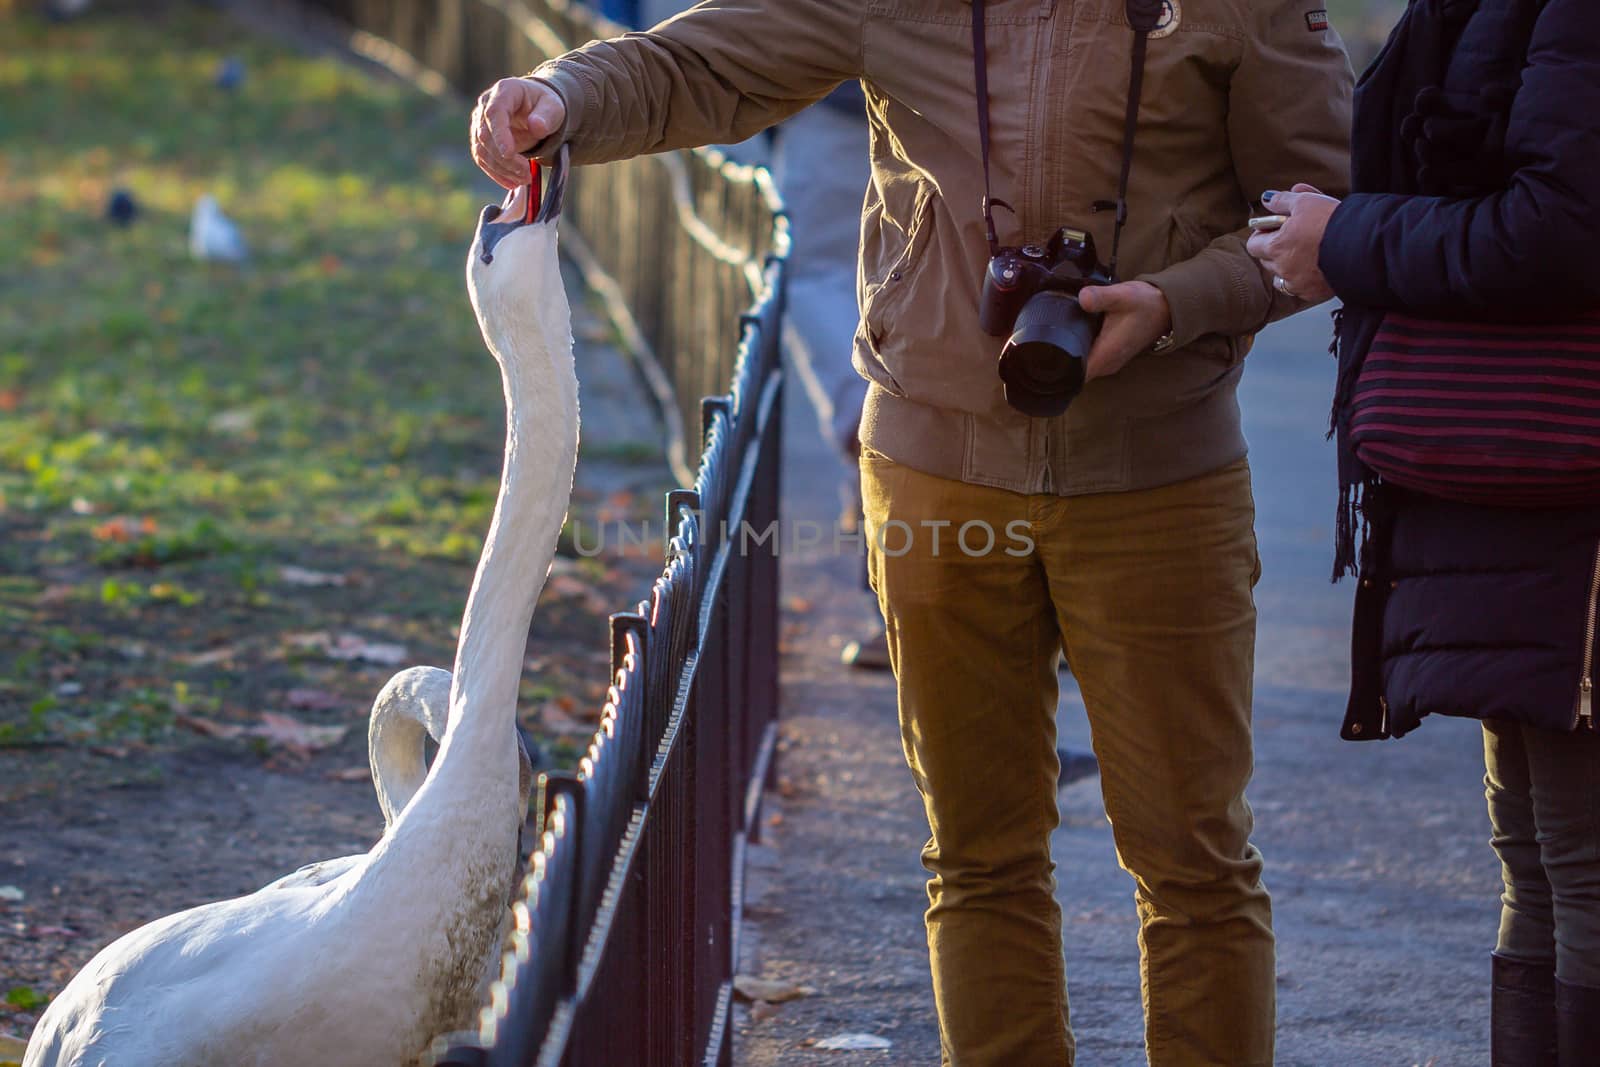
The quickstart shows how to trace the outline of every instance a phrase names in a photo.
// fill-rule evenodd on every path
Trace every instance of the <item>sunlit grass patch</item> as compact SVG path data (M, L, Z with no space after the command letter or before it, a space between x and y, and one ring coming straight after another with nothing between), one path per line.
M0 248L0 558L0 743L158 744L182 735L180 713L246 720L310 684L345 696L338 709L300 709L307 717L360 715L394 665L335 660L298 640L309 630L404 644L410 661L448 665L458 616L495 497L504 430L501 382L468 306L463 279L467 243L487 189L465 158L465 109L326 58L310 58L250 34L214 10L173 4L118 7L61 25L0 11ZM239 266L195 261L187 248L190 211L207 192L240 227L252 256ZM542 608L540 625L603 642L603 623L573 628L568 605ZM120 188L134 197L139 214L126 228L106 220L107 199ZM213 78L228 56L243 63L243 84L226 91ZM287 566L330 576L325 588L285 578Z

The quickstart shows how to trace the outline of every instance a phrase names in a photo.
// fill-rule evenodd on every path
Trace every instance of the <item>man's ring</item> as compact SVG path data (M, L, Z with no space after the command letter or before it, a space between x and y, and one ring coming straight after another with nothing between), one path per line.
M1275 289L1282 294L1286 296L1293 297L1296 295L1289 287L1285 279L1280 276L1276 276L1273 283Z

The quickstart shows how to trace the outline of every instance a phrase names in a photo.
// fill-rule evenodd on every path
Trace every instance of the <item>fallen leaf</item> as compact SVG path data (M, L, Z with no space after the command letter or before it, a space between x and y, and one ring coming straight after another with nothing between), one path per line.
M319 571L292 565L286 565L279 568L279 576L286 584L308 587L344 586L348 581L345 575Z
M892 1042L880 1036L862 1033L843 1033L816 1041L814 1047L822 1050L839 1051L885 1050L892 1048Z
M315 688L293 688L287 692L285 698L289 706L298 710L328 711L345 707L350 703L347 699L336 694Z
M91 531L94 539L102 541L108 541L116 543L126 543L135 536L128 520L122 517L117 517L97 525Z
M26 894L18 887L11 885L0 885L0 901L11 902L19 902L25 899Z
M13 388L0 389L0 411L9 412L15 411L20 404L21 396L21 391Z
M296 648L321 651L327 649L331 642L330 635L322 631L286 635L285 639L286 643Z
M208 666L231 660L239 652L239 647L234 645L226 645L202 652L184 654L174 657L178 662L191 666Z
M249 729L250 735L262 738L289 751L302 758L306 758L313 752L333 746L343 739L349 727L343 725L323 726L309 724L290 716L272 712L264 712L260 714L261 725Z
M244 407L221 412L209 419L208 426L213 432L231 434L242 434L254 429L257 415L251 410Z
M46 586L39 594L36 599L36 603L42 606L61 602L71 599L77 590L77 586L65 583L57 583Z
M779 980L765 979L747 975L736 975L733 980L733 989L738 998L748 1001L761 1001L777 1004L817 994L816 988Z
M178 724L203 735L225 739L232 739L243 735L246 731L245 727L238 725L221 723L203 716L182 712L176 715L174 721Z
M375 642L369 642L359 636L351 634L341 634L325 652L330 658L349 661L360 660L383 665L398 665L407 659L406 649L399 644Z
M365 782L371 780L371 772L368 766L358 766L330 772L326 777L331 780L346 782Z

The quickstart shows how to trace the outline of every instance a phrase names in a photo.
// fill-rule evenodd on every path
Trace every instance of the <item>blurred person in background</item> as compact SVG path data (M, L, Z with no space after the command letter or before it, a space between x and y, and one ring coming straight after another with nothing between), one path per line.
M1414 0L1356 94L1352 194L1341 202L1305 184L1270 198L1267 207L1288 218L1279 230L1255 235L1249 245L1283 290L1314 301L1338 296L1336 430L1342 492L1335 574L1357 573L1352 650L1352 686L1342 734L1352 740L1400 737L1432 713L1482 719L1491 842L1503 872L1500 929L1491 960L1490 1056L1493 1067L1572 1067L1600 1064L1600 735L1595 732L1593 690L1600 591L1600 316L1600 16L1591 0Z
M1303 305L1274 289L1245 250L1248 190L1296 172L1341 193L1347 171L1350 68L1339 37L1291 0L1131 0L1101 6L948 0L870 5L848 0L712 0L646 33L590 44L482 94L471 128L474 159L504 185L527 180L524 153L544 156L566 143L579 164L748 137L859 79L866 91L872 171L861 227L861 323L855 335L855 365L871 379L858 434L872 576L888 629L905 753L929 820L927 934L944 1063L957 1067L1071 1064L1075 1058L1050 844L1056 824L1056 662L1064 647L1084 695L1120 861L1135 877L1147 1058L1158 1067L1269 1067L1275 1043L1275 945L1245 789L1252 772L1251 704L1258 572L1253 501L1235 390L1255 330ZM985 320L1018 257L1072 252L1088 277L1091 238L1119 269L1099 264L1080 293L1046 292L1036 308L1062 312L1051 344L1026 351L1023 379L1001 380L1002 339ZM979 526L978 552L955 547L967 526Z

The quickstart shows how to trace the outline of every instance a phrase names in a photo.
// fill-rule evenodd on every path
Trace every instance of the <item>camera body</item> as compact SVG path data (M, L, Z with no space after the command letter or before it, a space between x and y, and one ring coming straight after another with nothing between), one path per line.
M983 281L979 307L980 327L991 336L1009 337L1001 353L999 368L1007 402L1018 411L1034 417L1052 417L1063 413L1084 385L1084 361L1099 329L1100 317L1084 311L1076 298L1083 287L1114 284L1113 271L1099 261L1091 233L1064 226L1043 246L1002 247L990 258Z

